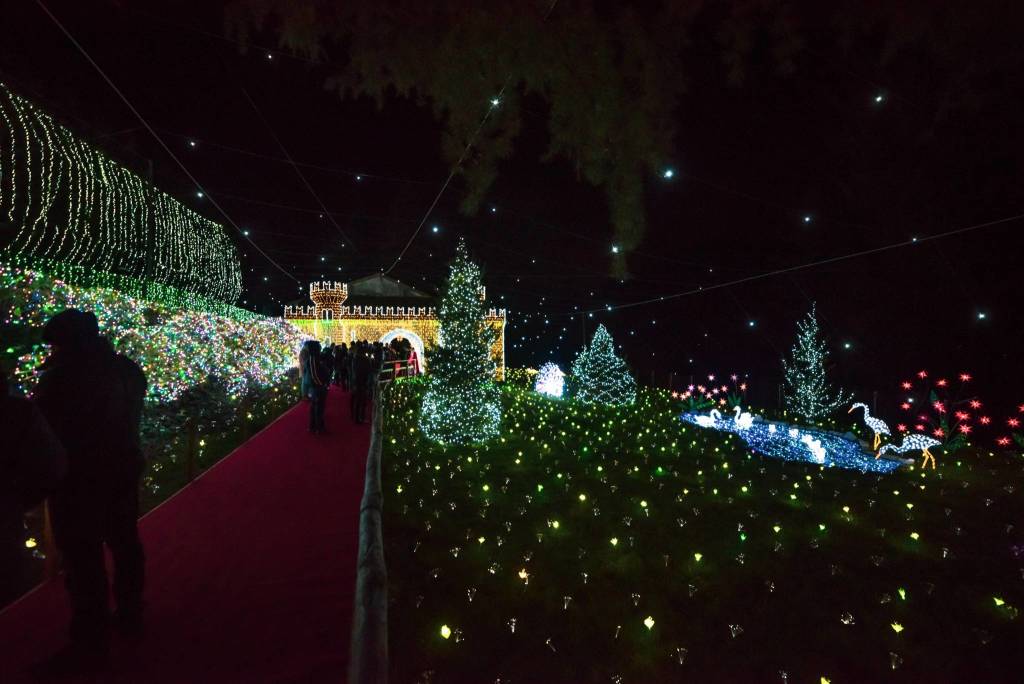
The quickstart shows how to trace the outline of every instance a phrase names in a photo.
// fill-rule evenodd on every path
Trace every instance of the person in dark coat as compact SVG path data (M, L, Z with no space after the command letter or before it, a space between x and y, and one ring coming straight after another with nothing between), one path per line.
M351 409L353 419L357 423L365 423L366 415L366 405L368 396L371 390L372 372L372 352L367 349L361 349L354 360L353 364L352 395Z
M0 609L28 590L29 580L28 575L29 557L25 542L24 514L54 492L67 470L66 456L63 448L34 404L26 398L9 396L6 376L0 372L0 440L3 444L0 454Z
M114 561L113 593L116 605L113 626L128 634L142 634L144 554L137 527L139 508L139 483L143 468L139 426L147 382L138 364L114 351L107 339L99 336L96 316L71 308L52 317L43 329L43 340L53 348L32 396L68 454L68 474L50 502L55 538L62 555L72 613L70 629L71 645L42 666L44 672L85 671L105 665L111 623L108 605L108 583L102 546L108 546Z
M339 346L335 347L335 372L334 381L335 385L341 386L344 391L348 391L348 347L343 343Z
M325 433L324 417L327 393L331 375L331 367L325 361L325 356L321 351L320 343L316 341L309 341L308 354L304 370L304 377L308 377L310 402L309 432L314 433Z

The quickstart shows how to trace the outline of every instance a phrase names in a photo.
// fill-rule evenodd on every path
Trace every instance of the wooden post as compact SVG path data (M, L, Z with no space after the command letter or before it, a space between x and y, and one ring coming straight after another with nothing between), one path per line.
M185 470L187 483L191 482L195 479L196 462L196 458L198 447L198 429L194 418L188 418L185 425L186 435Z
M43 535L42 544L44 556L44 580L49 581L55 579L59 572L58 552L54 535L51 515L50 510L49 499L42 504L43 518Z

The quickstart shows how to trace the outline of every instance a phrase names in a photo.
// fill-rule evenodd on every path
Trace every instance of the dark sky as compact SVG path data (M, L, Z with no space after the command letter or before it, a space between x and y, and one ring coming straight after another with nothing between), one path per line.
M602 192L579 181L568 164L538 162L547 144L544 103L534 102L515 156L500 168L500 176L479 216L462 217L458 182L447 192L394 275L431 291L440 283L456 237L463 236L485 267L490 297L510 309L509 364L538 364L552 357L565 365L598 321L606 323L641 378L665 385L674 370L678 388L691 374L749 372L757 395L773 400L783 354L791 347L796 322L816 300L839 380L862 391L889 390L920 367L951 374L966 370L977 374L983 395L1013 401L1024 372L1017 353L1021 345L1021 221L664 302L578 317L572 311L649 299L1024 213L1022 170L1024 104L1018 42L1022 22L998 3L966 5L985 40L958 34L955 22L936 43L883 61L881 45L871 37L839 46L828 24L806 17L802 46L787 74L755 49L740 84L731 83L713 32L722 6L710 2L682 49L688 66L670 180L651 175L647 193L649 233L629 264L634 278L624 283L608 278L611 226ZM342 101L323 82L344 65L344 54L324 65L255 47L246 52L225 37L223 8L217 3L124 3L98 2L48 4L233 219L302 283L321 278L351 279L389 266L416 227L448 172L440 156L441 128L427 109L393 98L381 110L368 100ZM142 172L152 159L157 185L204 214L223 221L102 80L33 2L5 2L0 30L0 79L123 163ZM297 284L245 247L246 305L274 313L300 295ZM270 130L280 138L349 240L342 237L283 156ZM277 37L268 33L256 40L273 48Z

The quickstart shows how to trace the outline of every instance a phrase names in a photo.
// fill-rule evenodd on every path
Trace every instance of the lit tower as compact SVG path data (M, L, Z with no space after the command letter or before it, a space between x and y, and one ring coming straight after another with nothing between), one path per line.
M322 281L324 282L311 282L310 287L310 298L315 304L314 319L321 320L341 319L342 314L342 306L348 296L348 289L346 283Z

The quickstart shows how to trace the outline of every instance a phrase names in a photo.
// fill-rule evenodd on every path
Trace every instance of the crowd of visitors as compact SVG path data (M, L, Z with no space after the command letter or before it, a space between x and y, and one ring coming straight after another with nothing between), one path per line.
M306 340L299 353L299 363L302 370L302 396L310 402L309 432L314 433L324 433L324 414L328 387L332 384L350 393L350 416L355 423L366 423L366 407L372 396L373 384L383 375L395 376L420 374L419 356L407 340L396 338L386 345L381 342L353 341L351 346L345 343L338 345L328 342L325 346L315 340Z

